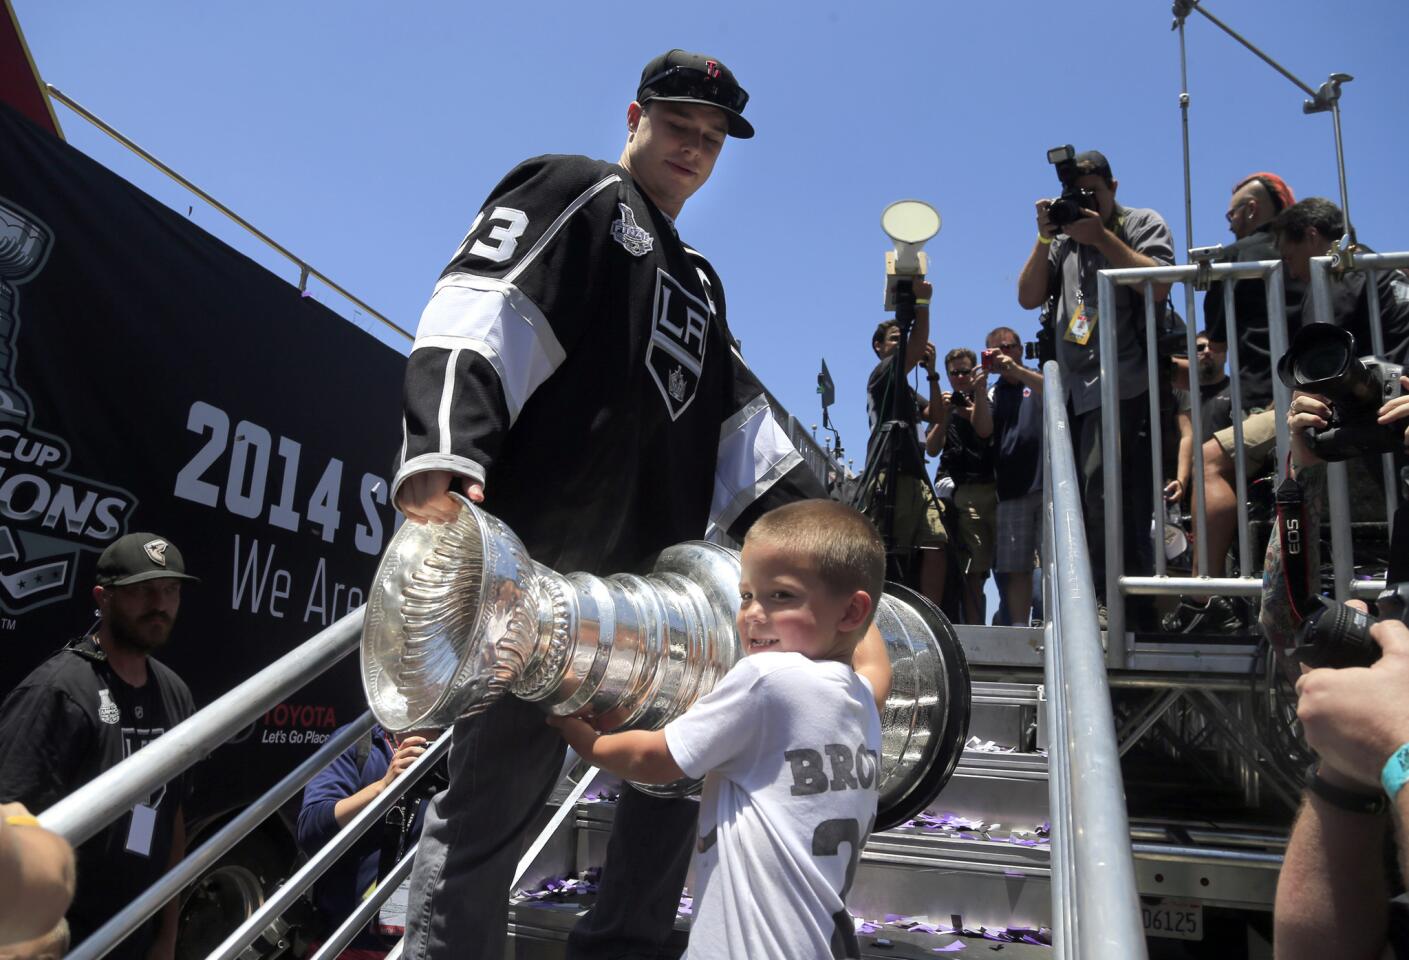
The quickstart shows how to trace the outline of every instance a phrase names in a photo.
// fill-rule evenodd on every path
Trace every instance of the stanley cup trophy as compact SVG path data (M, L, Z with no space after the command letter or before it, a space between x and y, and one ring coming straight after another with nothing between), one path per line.
M14 364L19 320L16 309L17 286L30 278L42 267L50 247L50 235L46 228L15 208L0 201L0 420L26 421L28 416L27 403L16 385Z
M481 711L507 693L538 704L547 713L563 716L590 708L602 730L659 729L712 689L742 654L735 631L740 570L737 552L699 540L663 550L649 575L619 574L604 578L580 572L563 575L533 561L515 534L502 522L464 499L457 519L447 524L404 523L390 542L369 594L361 648L362 677L370 706L382 726L394 731L445 726ZM921 812L948 781L966 741L970 696L967 665L951 625L927 600L905 588L889 583L874 620L885 640L895 677L882 719L883 736L877 829L887 829ZM696 780L662 786L634 784L647 793L679 796L699 786Z

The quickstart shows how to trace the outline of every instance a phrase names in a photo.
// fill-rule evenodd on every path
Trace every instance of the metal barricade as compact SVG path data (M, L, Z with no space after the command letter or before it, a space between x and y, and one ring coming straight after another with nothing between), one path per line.
M1049 797L1052 828L1051 857L1053 943L1058 960L1141 959L1147 956L1110 694L1102 652L1095 593L1062 378L1055 362L1045 364L1045 409L1044 480L1047 497L1043 541L1044 609L1049 612L1043 648L1049 729Z
M1115 599L1133 595L1259 596L1262 592L1261 557L1255 557L1248 508L1248 477L1243 445L1244 407L1237 335L1228 335L1228 372L1232 400L1238 565L1237 577L1208 576L1222 561L1207 554L1208 521L1202 455L1204 441L1200 393L1194 376L1190 391L1194 457L1194 526L1199 576L1181 577L1168 576L1160 517L1164 468L1157 427L1160 422L1155 284L1192 283L1201 273L1222 283L1227 330L1237 330L1233 281L1261 279L1265 286L1271 358L1274 365L1289 347L1282 262L1270 261L1101 270L1098 281L1099 303L1113 303L1117 285L1139 286L1144 294L1145 316L1146 395L1150 406L1156 520L1149 534L1154 542L1154 576L1128 576L1124 569L1120 396L1129 387L1118 379L1118 331L1114 323L1098 324L1103 422L1102 449L1105 519L1106 590L1110 637L1125 638L1125 605ZM1344 463L1329 465L1328 482L1332 552L1338 599L1373 596L1385 585L1380 580L1353 581L1353 549ZM1376 282L1377 271L1409 266L1409 253L1388 254L1357 254L1351 269L1366 272L1373 344L1360 346L1361 352L1384 352ZM1272 380L1277 479L1284 480L1290 444L1287 414L1291 391L1274 375ZM1330 257L1313 258L1311 272L1312 315L1307 320L1332 321ZM1396 497L1391 456L1385 456L1386 516L1392 515ZM1128 651L1123 639L1108 644L1108 665L1126 666ZM1192 317L1187 322L1187 356L1195 357L1196 323Z

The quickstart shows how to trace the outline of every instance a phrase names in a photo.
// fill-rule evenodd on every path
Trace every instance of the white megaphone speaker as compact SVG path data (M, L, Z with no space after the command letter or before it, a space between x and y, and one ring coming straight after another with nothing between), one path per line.
M939 232L941 225L940 215L930 204L917 200L901 200L889 204L882 212L881 227L894 243L894 249L886 253L886 283L884 308L888 311L895 310L894 296L896 281L900 278L923 276L928 272L928 257L923 251L924 244Z

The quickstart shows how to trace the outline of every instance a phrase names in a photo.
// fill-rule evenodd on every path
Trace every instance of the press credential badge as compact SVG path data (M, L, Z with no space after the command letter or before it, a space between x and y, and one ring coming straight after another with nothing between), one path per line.
M156 820L156 809L146 804L137 804L132 809L132 817L126 844L126 851L144 857L150 856Z
M1097 321L1097 310L1084 302L1084 298L1078 296L1077 304L1064 337L1068 341L1083 346L1087 344Z

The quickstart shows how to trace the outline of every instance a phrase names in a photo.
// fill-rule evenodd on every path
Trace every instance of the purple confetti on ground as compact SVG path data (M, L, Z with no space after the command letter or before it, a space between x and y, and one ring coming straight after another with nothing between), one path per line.
M939 953L947 953L958 952L966 949L967 945L963 940L956 940L944 946L932 948L932 952Z

